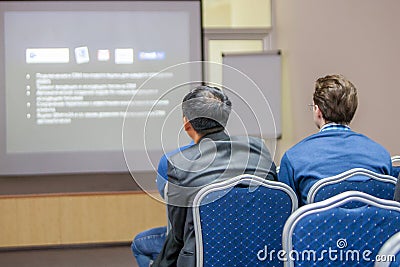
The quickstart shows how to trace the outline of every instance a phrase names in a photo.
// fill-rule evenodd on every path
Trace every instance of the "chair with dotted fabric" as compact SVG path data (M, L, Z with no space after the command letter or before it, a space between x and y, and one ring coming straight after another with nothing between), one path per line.
M337 175L318 180L310 189L307 196L307 203L312 203L324 200L346 191L359 191L381 198L391 200L393 199L397 178L387 175L379 174L363 168L355 168Z
M209 267L216 266L221 267L250 266L254 267L261 266L284 266L276 259L269 260L259 253L263 251L266 245L270 249L280 250L282 243L282 231L284 223L289 216L297 207L297 198L293 190L288 186L280 182L265 180L252 175L242 175L225 181L209 185L199 191L194 199L193 206L194 226L196 238L197 267Z
M383 245L379 251L378 255L379 255L378 259L375 262L375 263L374 267L396 267L400 266L400 232L398 232L388 239Z
M396 155L397 156L392 156L391 158L393 169L393 176L395 177L399 177L400 173L400 156Z
M284 226L283 235L283 248L286 253L286 266L355 266L372 267L376 256L383 243L400 230L400 203L395 201L382 199L357 191L347 191L326 200L306 205L300 208L291 215ZM344 208L349 202L358 202L357 208Z

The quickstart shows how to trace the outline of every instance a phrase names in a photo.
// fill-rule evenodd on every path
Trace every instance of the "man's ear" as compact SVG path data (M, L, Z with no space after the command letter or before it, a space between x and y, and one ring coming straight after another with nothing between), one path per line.
M185 131L188 131L192 129L192 126L187 118L184 116L183 118L183 122Z
M316 110L315 109L317 117L321 119L323 119L323 115L318 105L316 105L314 106Z

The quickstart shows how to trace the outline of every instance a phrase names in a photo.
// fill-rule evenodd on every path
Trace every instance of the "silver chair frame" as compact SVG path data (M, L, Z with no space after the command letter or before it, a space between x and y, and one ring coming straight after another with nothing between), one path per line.
M387 257L389 256L393 256L395 257L400 251L400 232L398 232L388 239L383 245L379 251L378 254L381 258L383 256ZM391 262L388 261L384 262L380 261L376 261L374 265L374 267L389 267L391 263Z
M329 177L321 179L314 183L310 189L307 196L307 203L314 203L314 200L319 190L325 186L341 182L346 180L356 175L363 175L367 177L378 181L391 183L396 185L397 181L397 178L387 175L379 174L369 170L361 168L354 168L334 176Z
M329 210L333 208L339 207L351 201L357 201L373 206L380 208L388 209L400 212L400 203L392 200L381 199L359 191L347 191L322 201L306 205L301 207L294 212L288 219L284 226L282 238L283 250L286 251L288 256L291 250L293 250L293 246L292 239L293 233L298 222L306 216ZM294 267L294 261L289 257L283 266L290 267Z
M391 159L392 163L399 163L400 161L400 156L398 155L394 155L396 156L392 156Z

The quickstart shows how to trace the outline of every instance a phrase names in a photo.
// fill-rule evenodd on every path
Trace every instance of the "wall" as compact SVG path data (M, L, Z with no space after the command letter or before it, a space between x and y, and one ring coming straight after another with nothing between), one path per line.
M398 12L400 8L400 0L386 0L382 1L370 0L304 0L300 1L284 0L274 0L272 4L274 16L273 47L283 49L283 131L284 135L282 140L279 144L279 151L277 157L279 160L284 151L298 141L317 130L312 122L312 115L306 104L312 103L312 97L314 82L318 77L333 73L341 73L350 79L358 89L359 99L359 107L351 126L354 130L365 134L385 146L392 155L400 153L400 144L398 140L398 133L400 129L396 113L399 106L400 92L396 77L398 77L400 60L400 36L397 28L400 23Z
M225 27L230 28L269 27L271 26L270 0L249 0L245 1L241 0L202 0L203 10L203 26L209 28L218 28Z
M0 247L32 246L78 244L105 242L120 242L131 241L136 234L148 228L166 225L166 219L165 205L155 200L145 193L127 192L123 193L79 194L62 195L58 194L46 195L34 195L0 197Z

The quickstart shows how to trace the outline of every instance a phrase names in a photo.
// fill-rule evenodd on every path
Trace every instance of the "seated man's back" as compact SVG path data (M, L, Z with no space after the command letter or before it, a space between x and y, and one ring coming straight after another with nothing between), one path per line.
M283 157L281 163L279 175L279 180L291 186L295 191L298 196L301 205L306 203L307 195L310 188L317 180L335 175L354 168L364 168L378 173L390 175L391 171L390 155L383 147L362 134L356 133L350 130L327 129L308 137L287 151Z
M209 134L203 137L199 143L173 156L169 159L168 176L171 182L180 186L193 188L198 186L202 187L210 183L231 178L244 173L256 175L271 180L276 180L275 175L275 166L272 161L271 157L262 140L258 138L241 136L230 137L223 131ZM169 196L169 204L172 204L171 196ZM273 172L270 174L271 165L273 165Z
M279 180L287 184L293 188L298 196L300 206L306 204L307 195L310 188L317 180L328 177L333 176L353 168L364 168L382 174L392 174L392 169L390 155L385 148L363 135L352 131L348 125L352 119L357 107L357 92L353 84L340 75L330 75L317 80L313 100L313 114L314 122L320 130L319 132L306 138L287 151L282 158L279 173Z
M205 185L234 177L243 174L252 174L267 179L276 180L276 169L270 154L263 141L259 138L247 137L229 137L223 130L230 112L230 103L226 96L216 88L200 87L192 91L184 99L182 106L185 120L185 130L194 141L195 145L169 158L168 169L168 215L171 222L171 229L160 255L152 266L171 266L192 267L196 266L195 243L195 237L192 212L192 202L196 193ZM199 112L195 109L203 110L207 106L208 112L198 117ZM205 117L217 123L210 126ZM189 107L184 105L192 100ZM226 116L219 117L224 111ZM218 115L213 114L214 109Z

